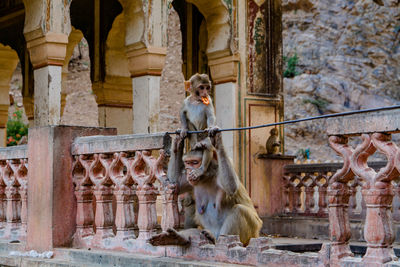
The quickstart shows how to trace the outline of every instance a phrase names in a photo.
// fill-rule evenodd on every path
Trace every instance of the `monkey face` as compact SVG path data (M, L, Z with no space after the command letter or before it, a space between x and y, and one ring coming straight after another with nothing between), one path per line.
M195 89L195 94L200 100L200 98L204 98L208 96L210 92L211 88L209 84L202 84L198 85Z
M202 158L200 157L186 157L184 160L185 168L188 174L191 170L200 168L200 167L202 163Z

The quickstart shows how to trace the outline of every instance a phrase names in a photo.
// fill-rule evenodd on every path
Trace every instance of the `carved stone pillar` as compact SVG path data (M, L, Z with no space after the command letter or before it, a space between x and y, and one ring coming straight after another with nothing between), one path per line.
M138 239L147 239L151 237L157 225L156 203L157 195L157 190L152 186L142 188L137 191L138 198L139 202L139 207L138 222L139 234Z
M94 194L96 201L96 208L95 219L96 233L94 238L99 241L100 241L106 238L114 237L113 229L114 219L112 207L112 203L113 193L112 188L105 186L100 186L94 189Z
M135 238L134 229L134 223L135 217L132 200L133 195L132 194L132 190L125 186L114 192L116 199L117 205L116 209L115 222L117 232L116 236L119 240L123 241Z
M348 205L349 199L351 192L346 184L337 182L339 183L334 183L329 186L328 191L329 224L331 245L331 260L338 260L344 257L349 256L353 256L348 243L351 236L349 219L348 214Z
M224 51L216 53L208 54L209 63L212 79L215 86L215 106L217 122L217 125L222 128L232 128L236 127L237 95L237 91L238 67L239 59L238 55L227 55L228 51ZM234 148L235 140L233 131L222 133L223 142L229 157L234 158Z
M7 205L5 191L5 186L0 186L0 229L4 228L6 225L6 203Z
M68 35L60 33L56 33L48 32L47 34L37 36L37 33L33 32L29 33L24 33L27 41L27 47L30 53L31 60L34 70L34 102L35 126L58 125L60 121L61 105L62 71L62 68L66 54L66 49L68 41Z
M27 187L25 186L23 187L21 187L19 191L21 203L20 219L21 223L20 233L19 236L20 236L20 240L25 240L26 236L27 226Z
M363 197L365 201L367 209L364 231L364 237L367 242L368 246L367 252L363 258L363 262L382 264L396 259L393 251L392 244L394 240L394 235L392 223L392 217L391 206L394 195L390 183L380 183L383 188L377 189L366 189L362 190Z
M20 196L18 193L17 187L11 186L7 186L5 192L7 198L7 202L6 215L7 223L5 233L5 238L9 238L16 237L20 228L20 215L19 211L20 211L19 205L20 200Z
M363 262L367 264L383 264L392 260L396 260L392 245L394 238L392 216L391 208L394 195L391 182L394 178L398 177L399 173L395 167L396 155L398 148L391 140L391 134L376 133L372 134L363 134L362 137L363 142L357 146L351 158L352 168L353 172L363 180L364 184L362 192L364 200L366 204L366 218L364 228L364 236L368 246L366 254L363 258ZM388 164L377 173L371 168L369 168L367 163L368 157L375 153L378 150L386 155Z
M354 179L354 174L351 169L350 158L353 153L353 149L348 144L348 138L341 136L331 136L329 139L329 144L336 153L343 157L343 167L336 172L328 181L328 209L329 215L331 248L330 257L333 262L337 264L340 259L347 256L353 256L348 243L351 236L348 212L349 199L351 194L351 190L347 184L350 180Z
M82 242L86 244L85 239L94 235L94 231L93 224L94 220L93 201L93 194L92 190L90 186L80 186L76 189L75 194L77 201L76 227L76 231L74 237L74 243L75 243L81 246Z
M129 69L132 77L133 97L133 133L151 133L156 132L158 123L160 106L159 107L160 89L160 83L161 73L164 66L166 53L166 48L162 47L145 47L141 42L127 46L127 51L126 51L129 62Z
M173 228L178 229L179 225L178 199L178 195L177 193L176 186L174 185L168 185L161 193L162 200L163 206L163 211L161 225L163 231L165 231L169 228Z

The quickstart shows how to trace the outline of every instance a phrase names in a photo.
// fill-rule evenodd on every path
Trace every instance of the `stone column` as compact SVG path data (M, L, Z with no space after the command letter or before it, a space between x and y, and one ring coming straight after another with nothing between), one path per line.
M165 47L146 47L141 43L127 46L127 54L129 62L129 69L132 77L133 97L133 133L150 133L157 132L157 128L159 117L160 105L159 107L160 89L160 76L165 63L166 49Z
M213 83L215 86L215 106L217 121L217 125L222 128L231 128L236 127L237 101L237 88L238 66L239 59L237 55L222 55L222 57L219 52L216 54L208 54L209 64L211 71L211 76ZM228 132L223 132L222 135L223 141L228 155L233 159L234 157L234 148L235 140L233 131Z
M34 31L30 33L25 33L25 37L27 41L27 47L30 53L31 60L34 70L34 116L35 118L34 125L37 126L58 125L60 121L61 103L62 73L62 68L66 54L66 48L68 41L68 36L65 34L48 32L47 34L38 36Z
M27 249L34 249L42 252L47 250L51 250L55 247L71 246L73 234L75 233L77 221L77 201L74 194L73 182L71 176L73 159L71 153L71 145L74 139L79 136L106 135L111 135L116 134L115 129L93 128L73 126L49 126L45 127L34 127L29 130L28 154L29 162L28 183L27 232ZM85 222L79 226L89 226L91 218L84 218ZM87 195L87 200L91 197ZM85 208L80 205L80 209Z
M132 134L132 98L132 82L130 77L106 75L104 82L97 82L92 84L93 91L96 96L96 101L98 105L99 126L104 127L112 127L117 128L118 134Z

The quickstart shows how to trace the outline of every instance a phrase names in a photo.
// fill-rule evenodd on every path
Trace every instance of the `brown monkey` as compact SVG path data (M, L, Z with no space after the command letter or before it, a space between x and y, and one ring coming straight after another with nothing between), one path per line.
M183 142L181 137L177 136L174 140L168 171L169 179L177 183L179 189L185 191L192 186L196 205L195 220L200 226L209 231L217 238L221 235L239 235L241 241L244 245L248 244L250 238L258 237L262 222L258 215L246 190L240 181L226 153L222 142L221 133L217 132L214 139L215 147L215 155L203 175L198 179L192 179L190 175L192 169L200 168L202 159L202 150L213 150L212 145L206 139L198 144L195 150L191 151L183 157L183 163L181 160L183 153ZM168 245L171 233L166 232L149 239L150 243L156 245ZM182 245L187 246L187 242L178 243L175 235L180 235L181 240L188 240L185 229L181 235L181 232L171 231L175 237L173 245Z
M272 128L270 131L270 136L267 141L266 144L267 155L268 154L279 154L279 149L281 145L278 134L278 130L276 128Z
M199 74L197 73L190 78L190 95L185 99L180 112L181 124L182 128L180 134L182 138L186 137L188 131L195 131L208 129L209 133L213 134L215 132L216 120L213 104L209 95L211 88L211 82L207 74ZM198 177L202 175L207 168L212 156L209 151L205 151L203 154L202 164L200 168L193 170L191 175L196 179ZM208 138L205 132L204 134L193 134L189 136L190 147L194 148L198 141Z

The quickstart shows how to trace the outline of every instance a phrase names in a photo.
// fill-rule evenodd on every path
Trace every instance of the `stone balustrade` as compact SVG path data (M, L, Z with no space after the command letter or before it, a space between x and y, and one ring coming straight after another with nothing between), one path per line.
M72 176L77 204L76 229L72 245L77 248L97 248L147 254L158 256L166 256L202 260L213 260L232 263L241 263L256 265L263 261L263 256L270 247L271 243L269 238L263 237L252 239L245 249L240 242L238 236L221 236L218 240L216 245L211 245L200 237L192 239L192 245L188 248L172 246L162 247L154 247L147 243L147 239L153 235L171 228L180 229L180 218L178 208L178 196L176 186L168 181L166 174L170 137L164 134L151 134L147 135L107 136L78 137L72 144L72 152L73 158ZM157 198L161 199L161 209L158 215L156 206ZM161 217L160 222L156 219Z
M293 164L284 166L283 185L284 214L290 216L328 217L328 182L338 169L342 169L343 163L314 163L312 164ZM365 204L363 201L361 193L362 187L362 182L357 175L351 180L348 183L351 193L349 201L349 217L352 219L360 219L365 217ZM368 163L371 168L378 170L387 164L383 161L375 161ZM394 217L400 219L400 210L398 207L394 212ZM395 191L395 196L400 198L399 192Z
M5 148L0 148L0 239L7 240L17 240L22 241L26 239L27 219L27 213L28 167L27 145L18 146Z
M372 114L354 115L344 118L331 119L328 123L329 144L335 152L343 158L343 167L328 179L328 201L331 245L330 256L331 262L338 264L347 257L353 255L349 246L349 241L351 237L348 208L351 208L350 198L353 192L350 182L357 177L362 186L362 195L366 208L366 213L364 227L364 238L367 243L367 250L362 259L362 263L371 266L378 266L397 259L394 255L392 244L395 238L393 228L392 205L395 189L394 182L399 180L400 172L400 149L392 140L392 134L400 132L400 110L376 112ZM369 166L368 160L376 151L387 157L387 164L377 171ZM349 143L349 138L361 138L359 144L354 146Z

